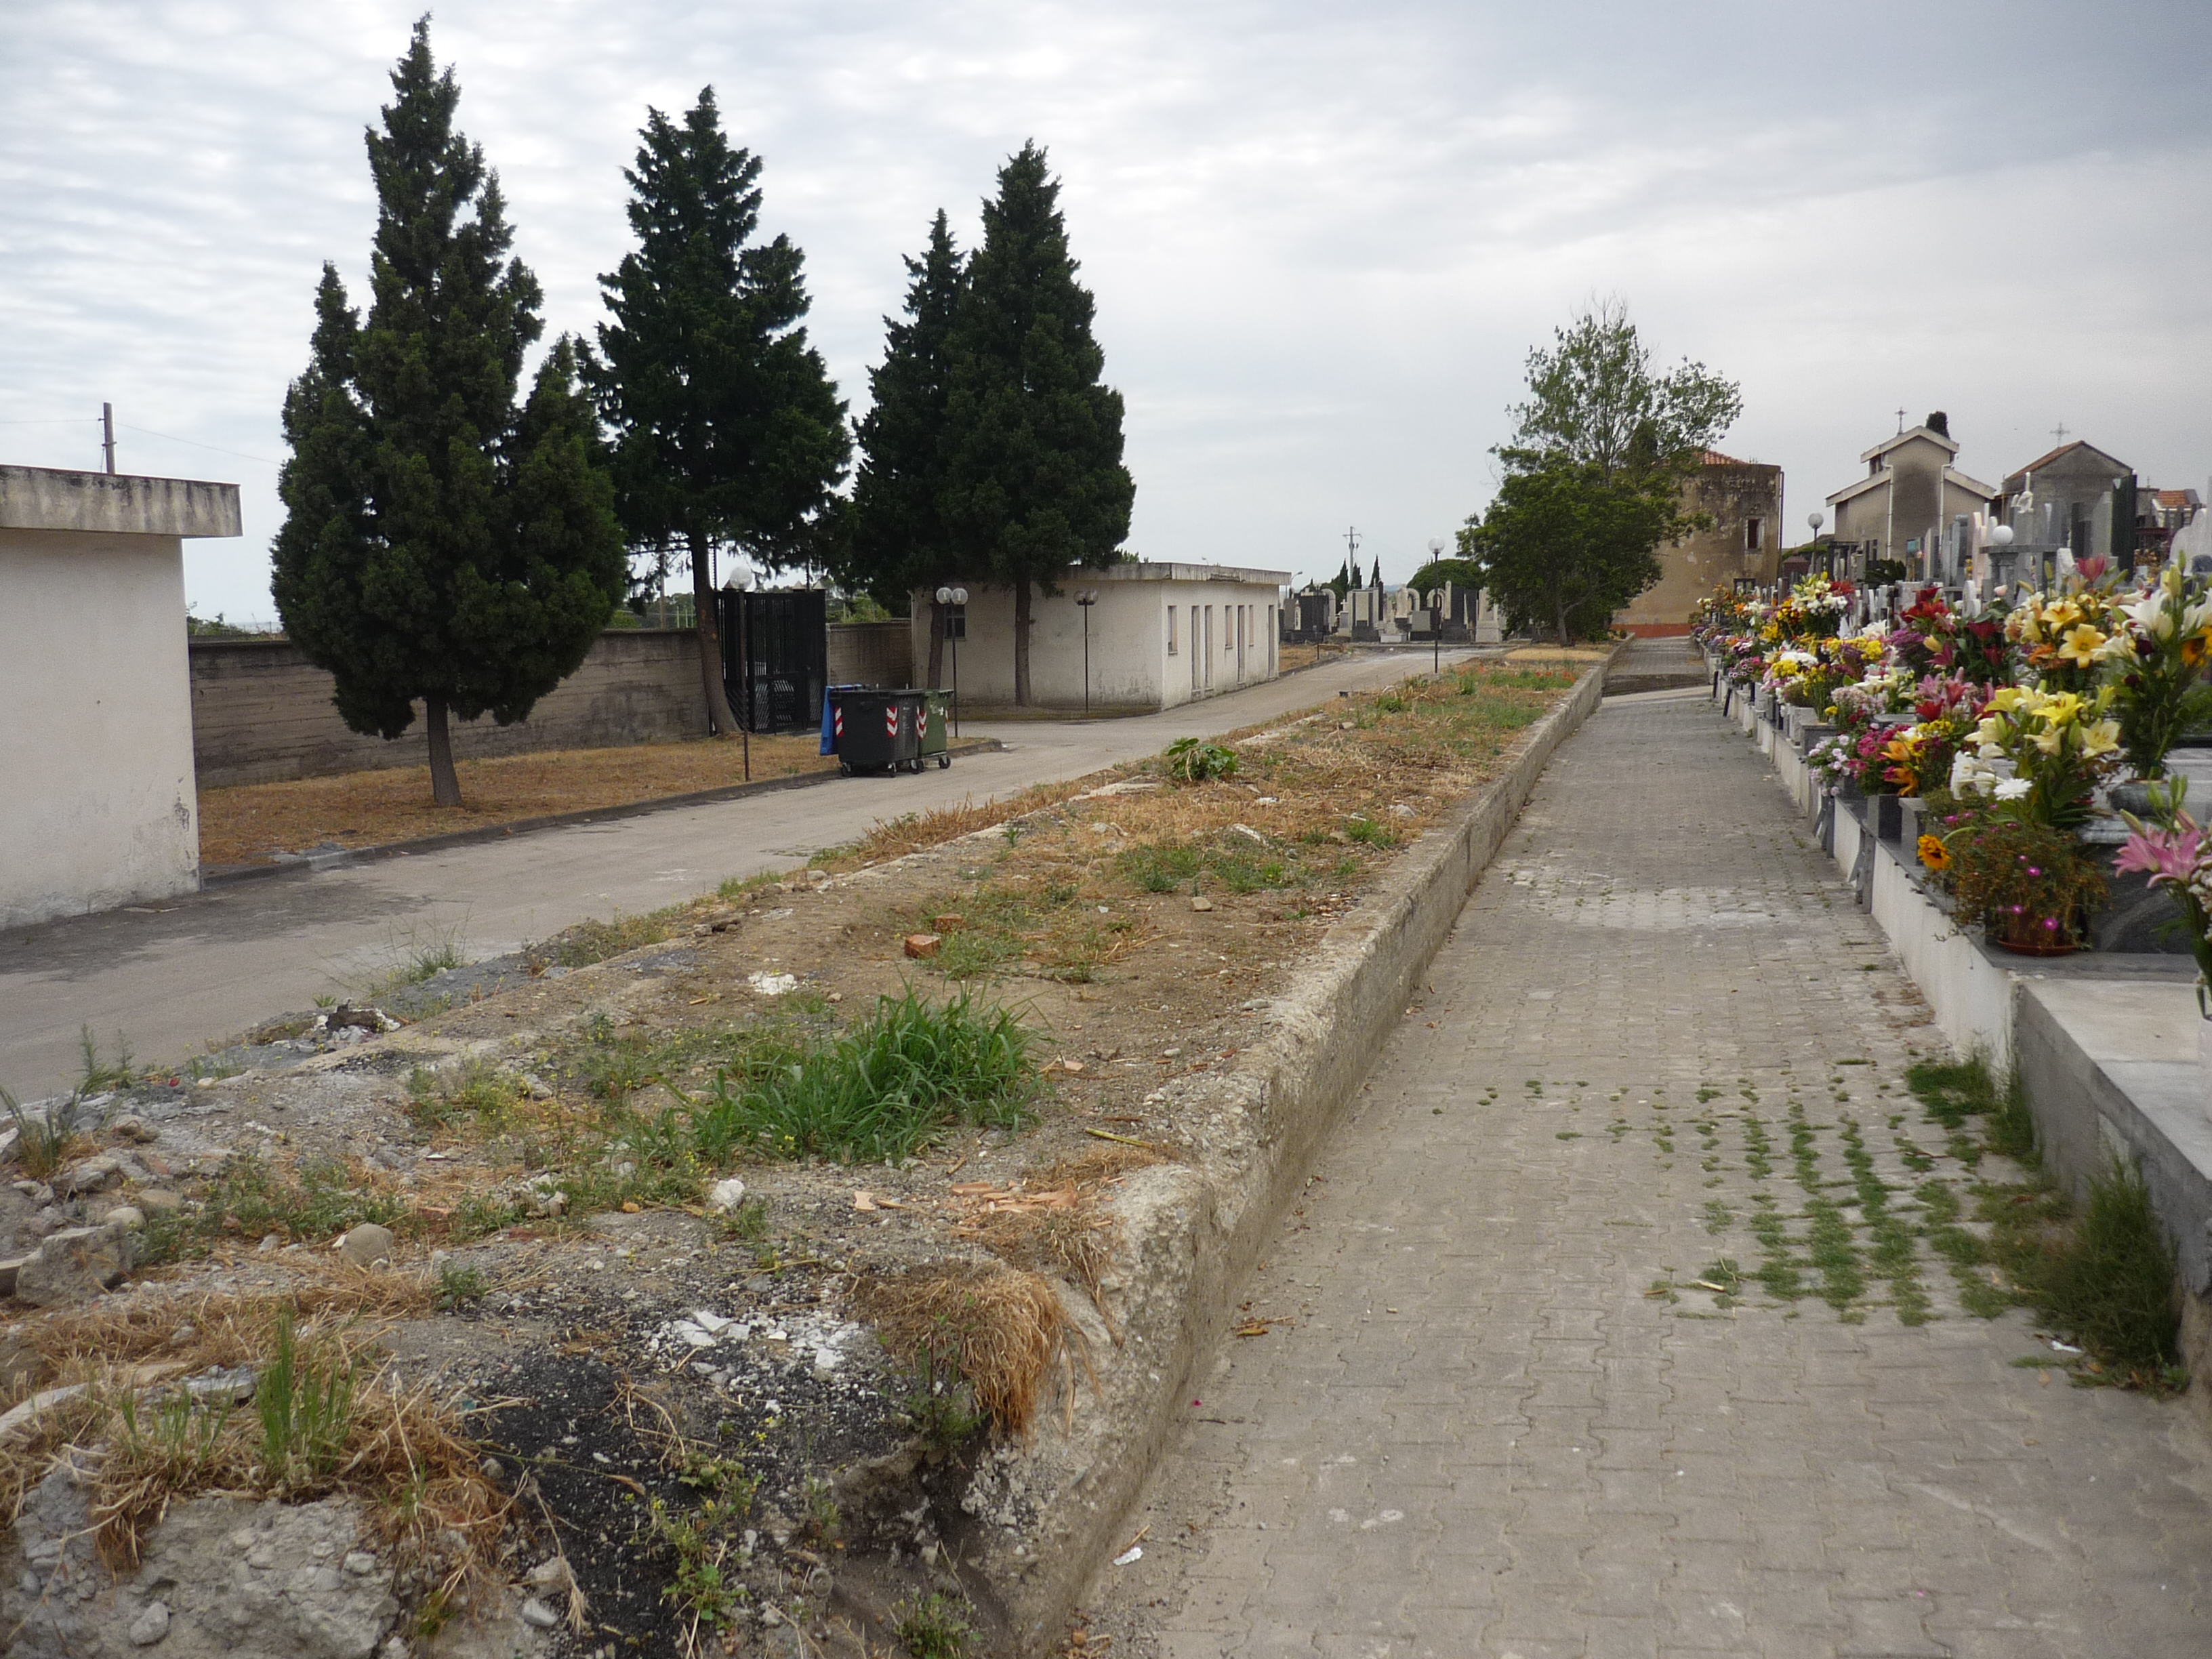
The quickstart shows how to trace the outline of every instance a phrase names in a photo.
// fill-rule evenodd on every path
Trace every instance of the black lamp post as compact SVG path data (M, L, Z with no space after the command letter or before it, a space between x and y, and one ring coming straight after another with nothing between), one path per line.
M1084 703L1086 717L1091 709L1090 663L1088 641L1088 611L1099 598L1097 590L1079 590L1073 597L1081 612L1083 625Z
M951 735L957 738L959 734L957 679L957 641L964 631L964 607L969 597L964 586L939 586L935 596L939 605L947 607L945 620L945 637L951 648Z

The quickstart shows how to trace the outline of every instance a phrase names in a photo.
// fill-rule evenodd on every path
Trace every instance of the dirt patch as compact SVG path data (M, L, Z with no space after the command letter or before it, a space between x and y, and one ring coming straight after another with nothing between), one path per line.
M385 1372L461 1412L514 1501L507 1570L544 1571L556 1541L581 1598L577 1651L752 1651L794 1626L826 1651L886 1650L894 1601L951 1594L971 1533L1016 1535L1036 1506L1022 1488L1022 1437L1073 1414L1155 1282L1117 1256L1121 1197L1174 1202L1220 1127L1185 1107L1265 1036L1265 1012L1407 844L1478 788L1571 682L1562 673L1489 665L1351 698L1206 746L1201 782L1176 782L1155 762L993 806L898 821L857 848L656 920L654 945L617 952L557 939L397 1031L334 1045L264 1028L263 1046L306 1044L286 1068L125 1092L149 1123L176 1207L148 1218L153 1266L131 1296L250 1298L301 1276L345 1227L388 1226L395 1272L429 1300L376 1326ZM889 1162L805 1158L792 1113L845 1111L857 1076L865 1108L921 1111ZM953 1038L995 1048L1006 1085L990 1103L927 1089L928 1045ZM110 1364L159 1343L129 1321L40 1349ZM999 1621L989 1584L969 1578L981 1623ZM978 1012L963 1036L945 1012L965 1000Z
M201 862L210 868L270 863L276 855L357 848L489 827L548 815L608 808L727 787L746 781L742 744L700 740L457 761L463 806L442 810L432 805L428 767L398 768L199 792ZM835 758L820 756L816 737L768 736L751 738L750 776L755 781L835 769Z

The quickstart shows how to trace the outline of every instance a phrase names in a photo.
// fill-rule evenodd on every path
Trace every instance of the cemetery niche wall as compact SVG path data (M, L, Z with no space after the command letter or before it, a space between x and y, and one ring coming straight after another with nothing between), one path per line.
M238 489L228 483L0 465L0 690L8 706L0 744L0 927L14 927L197 890L198 845L182 554L185 538L233 538L242 533Z

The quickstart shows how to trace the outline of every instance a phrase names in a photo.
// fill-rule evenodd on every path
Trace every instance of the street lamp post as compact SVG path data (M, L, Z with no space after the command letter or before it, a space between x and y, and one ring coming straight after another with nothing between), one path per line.
M1086 717L1091 710L1090 659L1088 640L1088 611L1098 599L1097 590L1079 590L1075 595L1075 601L1080 610L1083 622L1084 703Z
M1440 676L1440 658L1442 614L1436 599L1437 589L1432 586L1430 597L1432 638L1432 676ZM1440 560L1446 544L1440 538L1432 538L1428 544L1432 564Z
M957 676L957 641L964 629L964 606L969 595L964 586L939 586L935 596L939 605L947 607L945 621L945 637L951 648L951 735L957 738L959 734Z

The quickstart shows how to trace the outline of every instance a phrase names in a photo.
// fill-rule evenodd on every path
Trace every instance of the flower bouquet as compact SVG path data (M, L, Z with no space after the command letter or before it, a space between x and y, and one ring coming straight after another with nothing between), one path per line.
M2179 734L2212 720L2212 686L2203 683L2209 655L2212 655L2212 600L2204 584L2170 565L2140 599L2118 607L2112 661L2121 748L2136 776L2146 780L2163 777L2166 754Z
M1952 788L1959 794L1988 793L1999 801L2016 803L2024 816L2052 829L2071 830L2090 817L2094 789L2118 761L2119 724L2110 714L2115 690L2107 684L2089 696L2017 686L2002 687L1990 697L1972 732L1976 763L1953 769ZM2000 780L1991 762L2010 761L2014 776Z

